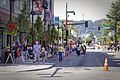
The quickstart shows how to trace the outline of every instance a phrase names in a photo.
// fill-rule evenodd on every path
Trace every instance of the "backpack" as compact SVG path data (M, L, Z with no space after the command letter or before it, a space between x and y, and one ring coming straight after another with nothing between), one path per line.
M77 46L77 51L80 51L80 46Z

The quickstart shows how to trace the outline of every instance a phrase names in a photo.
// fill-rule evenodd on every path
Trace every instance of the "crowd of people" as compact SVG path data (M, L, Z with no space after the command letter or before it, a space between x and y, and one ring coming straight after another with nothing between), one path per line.
M78 56L83 55L87 54L86 53L86 46L83 44L73 44L76 46L72 47L71 46L70 44L66 46L67 45L61 44L57 44L47 45L45 46L41 45L37 40L33 46L31 45L23 44L17 43L19 42L14 43L13 41L12 46L12 50L14 54L14 57L15 59L21 57L23 62L25 62L23 63L27 62L28 59L33 60L33 63L37 63L42 62L44 64L47 58L53 58L55 60L59 60L57 61L61 62L63 61L63 57L64 57L69 60L69 55L74 51L76 51L76 53Z
M103 49L104 51L107 50L111 52L120 52L120 44L114 45L116 44L110 44L109 46L107 45L103 45Z

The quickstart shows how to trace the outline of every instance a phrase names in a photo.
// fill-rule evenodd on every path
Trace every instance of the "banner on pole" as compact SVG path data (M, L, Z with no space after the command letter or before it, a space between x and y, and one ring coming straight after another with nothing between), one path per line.
M58 26L59 24L59 17L55 17L55 26Z

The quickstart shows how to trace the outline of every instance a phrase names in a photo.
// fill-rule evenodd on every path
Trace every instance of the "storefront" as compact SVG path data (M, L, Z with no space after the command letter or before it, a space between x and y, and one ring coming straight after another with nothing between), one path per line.
M3 32L4 31L0 30L0 64L1 62L2 56L2 52L3 40Z
M10 45L10 38L8 34L7 35L5 29L6 31L6 25L9 19L9 14L4 12L0 11L0 63L3 63L4 61L4 55L5 51L4 53L5 47Z

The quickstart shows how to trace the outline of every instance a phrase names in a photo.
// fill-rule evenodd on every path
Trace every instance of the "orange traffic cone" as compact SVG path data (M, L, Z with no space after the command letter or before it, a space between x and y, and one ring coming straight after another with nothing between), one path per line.
M108 71L108 60L109 59L105 58L104 67L104 71Z

